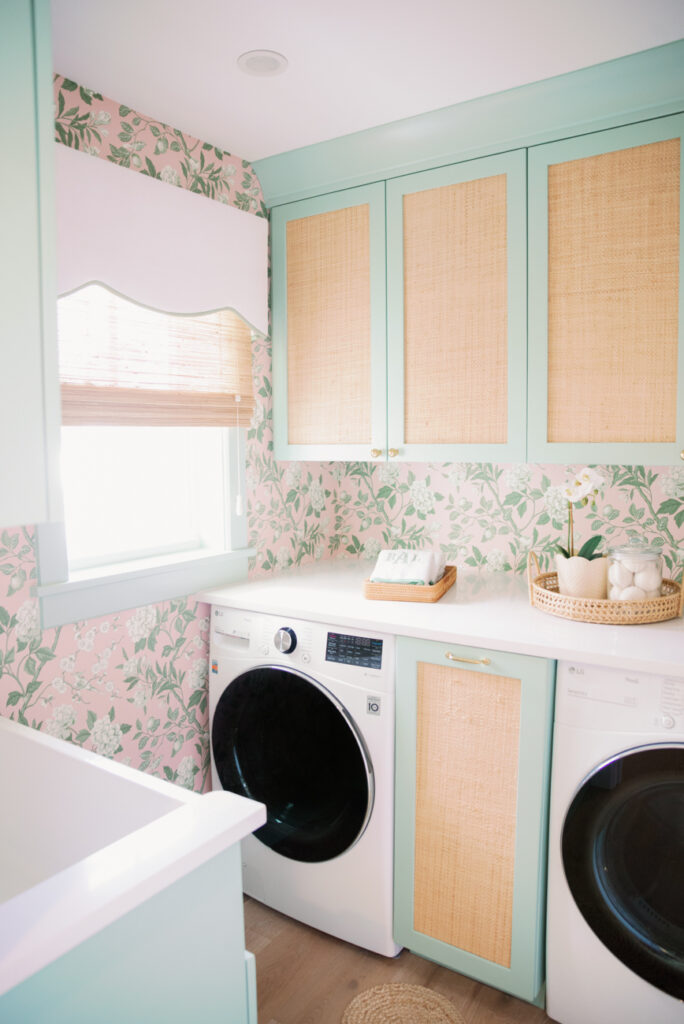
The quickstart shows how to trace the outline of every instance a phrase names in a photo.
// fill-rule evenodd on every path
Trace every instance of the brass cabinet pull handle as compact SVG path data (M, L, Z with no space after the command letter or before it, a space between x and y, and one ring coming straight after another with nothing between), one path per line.
M488 665L491 663L489 658L473 659L455 656L450 652L446 652L445 657L452 661L470 664L476 664Z
M394 448L390 448L389 450L388 448L388 455L393 458L397 456L399 453L398 449Z
M372 448L370 453L373 458L378 458L383 454L383 450L376 448Z
M684 451L683 449L680 453L680 457L683 461L684 459Z

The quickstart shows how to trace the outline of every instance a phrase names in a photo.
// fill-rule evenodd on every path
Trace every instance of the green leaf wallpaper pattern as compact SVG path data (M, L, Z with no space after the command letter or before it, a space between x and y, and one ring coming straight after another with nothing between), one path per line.
M115 102L92 90L81 87L69 79L55 75L55 132L57 141L166 182L209 197L262 217L268 216L258 180L250 164L218 148Z
M256 409L248 436L247 457L249 541L258 551L250 571L255 577L322 558L374 559L381 547L438 546L453 563L476 570L524 572L530 548L547 564L554 545L564 535L566 507L561 491L567 467L527 465L457 464L279 463L273 459L271 345L268 339L254 342L253 363ZM191 599L166 602L55 629L41 630L35 596L36 568L32 526L20 525L0 533L0 713L59 737L198 791L209 787L207 680L208 668L208 607ZM56 137L64 144L262 216L267 216L258 182L250 164L57 75L55 82ZM681 574L684 557L684 467L601 466L605 486L597 506L577 513L577 540L600 532L611 545L638 536L662 548L669 575Z
M477 464L342 463L278 462L273 458L271 366L271 345L266 339L253 345L256 411L248 439L248 476L250 544L259 550L251 571L258 575L308 563L312 560L342 557L374 559L383 547L436 547L443 551L451 564L486 571L525 572L530 550L534 550L547 566L556 544L565 537L567 506L561 490L569 469L563 466ZM684 562L684 467L599 466L603 482L601 500L576 514L578 541L601 532L608 547L637 538L662 549L668 575L680 576Z

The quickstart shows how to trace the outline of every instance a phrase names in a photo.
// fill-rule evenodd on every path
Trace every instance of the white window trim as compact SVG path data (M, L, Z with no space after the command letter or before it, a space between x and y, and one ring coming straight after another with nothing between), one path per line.
M39 524L36 529L37 559L40 580L37 590L43 628L54 627L176 598L187 597L204 590L247 579L249 557L256 555L256 549L247 547L247 527L246 502L242 499L245 507L243 515L236 515L234 500L226 502L230 550L212 551L201 549L194 553L184 552L69 573L64 521ZM224 483L229 497L245 493L245 460L243 455L238 466L234 460L228 460Z

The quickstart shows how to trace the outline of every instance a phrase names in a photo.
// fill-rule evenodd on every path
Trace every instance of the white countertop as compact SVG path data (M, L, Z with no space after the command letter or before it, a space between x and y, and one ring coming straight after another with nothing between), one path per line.
M326 623L335 628L345 626L538 656L668 674L684 678L684 619L633 626L610 626L565 620L530 606L526 579L511 573L490 573L459 569L456 584L436 603L400 602L367 600L363 594L363 582L370 574L372 563L353 560L333 560L237 584L205 591L196 596L202 601L243 610L280 614L286 626L288 617Z

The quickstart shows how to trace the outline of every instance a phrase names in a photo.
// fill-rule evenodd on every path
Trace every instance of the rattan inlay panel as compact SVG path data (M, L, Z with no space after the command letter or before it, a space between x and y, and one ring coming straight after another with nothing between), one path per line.
M679 261L680 141L675 139L549 166L548 441L553 442L665 442L676 440Z
M371 352L370 262L369 208L366 204L291 221L287 226L288 441L292 444L371 443Z
M511 957L521 686L518 679L447 666L419 663L417 710L418 721L414 909L414 927L418 931L505 967L510 967Z
M404 196L405 443L505 443L507 439L507 264L506 175L500 175L411 194Z

